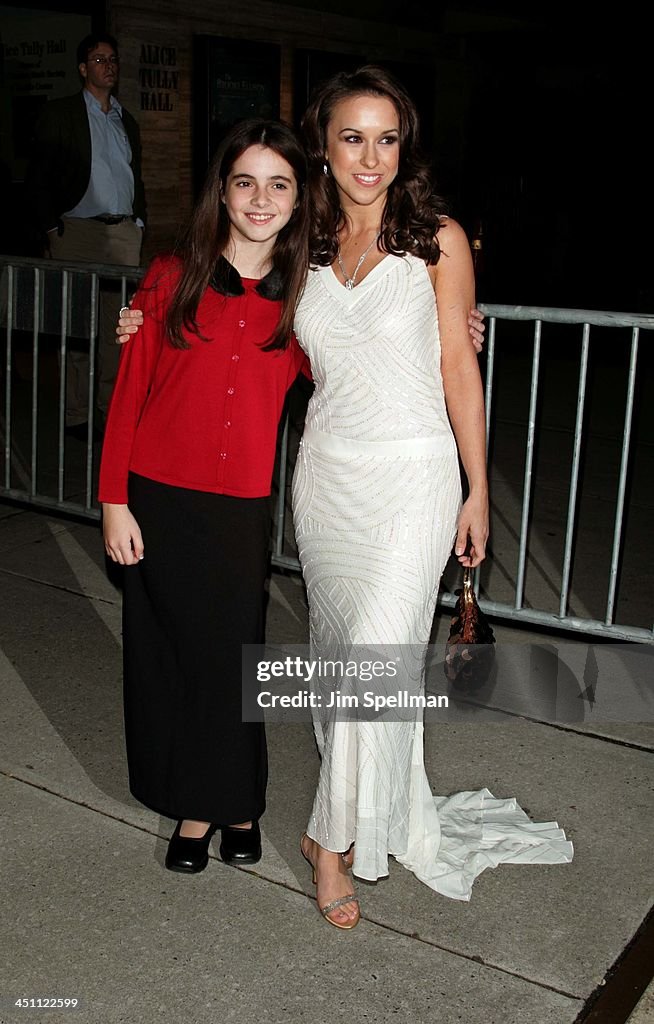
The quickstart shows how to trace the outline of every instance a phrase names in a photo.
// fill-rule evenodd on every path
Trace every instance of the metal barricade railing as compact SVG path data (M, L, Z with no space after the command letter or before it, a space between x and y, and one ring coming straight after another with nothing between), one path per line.
M534 307L482 305L488 319L485 383L489 467L492 497L495 466L492 442L506 419L496 411L496 365L506 343L503 337L512 324L531 325L531 358L523 373L529 401L520 425L527 435L519 453L525 464L520 474L512 466L510 487L520 485L520 493L511 499L515 521L510 558L504 554L503 574L513 590L512 600L494 594L493 570L501 561L492 546L476 585L482 607L493 617L566 631L654 643L654 633L647 623L617 623L616 610L632 449L640 331L654 329L654 316ZM5 396L1 427L4 437L4 472L0 495L42 508L98 519L100 513L94 498L100 445L93 441L93 400L89 398L87 445L67 451L65 425L65 367L70 335L89 339L89 396L93 395L98 296L104 281L119 281L123 305L142 271L133 268L0 257L0 322L5 329ZM614 494L604 614L570 608L578 600L572 587L580 507L580 474L587 437L588 375L593 342L592 327L631 331L618 473L610 481ZM572 440L563 513L564 533L561 563L548 569L547 584L557 599L553 608L526 593L532 527L536 450L544 432L539 417L542 402L541 367L550 342L544 335L550 324L581 328L577 386L568 375L564 386L576 392L574 422L569 429ZM301 408L285 418L275 476L275 503L272 563L279 568L299 572L290 523L290 478L301 427ZM16 369L17 338L28 370L19 388ZM440 607L452 608L457 596L445 590L438 599ZM49 403L49 420L57 436L54 446L43 410L43 402ZM47 374L43 369L45 349L51 358ZM494 502L496 517L507 513ZM525 346L524 333L520 338L521 353Z
M654 329L654 316L583 310L495 305L481 306L490 319L486 389L486 414L487 436L491 436L494 381L493 371L496 347L496 326L498 321L533 322L533 338L528 425L514 604L510 606L487 600L483 605L490 614L549 627L626 639L654 642L654 629L617 624L615 619L619 564L623 540L625 501L631 446L640 331ZM607 583L605 613L603 619L584 619L569 614L570 586L578 502L580 461L583 442L591 333L591 327L625 328L631 331L619 474L616 488L609 577ZM560 580L558 609L555 613L524 606L524 590L539 390L539 371L541 356L543 324L576 325L582 328L572 456L570 466L564 548ZM643 559L643 568L647 571L647 561Z
M494 410L496 357L502 343L498 336L498 327L512 322L532 325L528 407L525 426L524 463L519 500L519 526L516 532L513 577L513 601L493 599L492 588L480 584L496 557L492 545L493 529L489 556L476 579L476 592L482 590L481 607L494 618L571 632L653 643L654 631L646 624L616 623L616 598L624 533L624 516L630 460L640 331L654 329L654 316L583 310L482 304L481 308L488 319L485 383L487 446L492 499L493 462L491 444L495 426ZM591 328L628 329L631 336L629 353L619 470L612 482L615 500L610 545L610 564L606 582L605 615L577 614L570 610L572 568L578 527L579 483L583 446L587 438L586 415ZM579 326L581 335L580 354L572 442L565 510L563 555L559 569L553 566L548 583L557 589L556 609L540 608L525 600L525 581L529 552L529 532L531 527L535 452L539 434L540 373L544 341L544 325ZM289 461L293 459L293 446L290 442L288 421L283 432L279 490L277 495L273 563L279 567L300 570L297 558L291 553L292 537L288 525L289 500L286 493ZM443 590L438 598L440 608L453 608L457 599L455 593ZM643 572L652 580L651 551L648 557L642 556ZM651 544L651 536L648 529L644 541Z
M98 307L101 288L119 288L122 306L143 272L141 268L0 256L0 323L5 335L5 401L0 423L4 438L3 484L0 495L41 507L98 519L100 513L94 498L97 451L94 401L96 352L98 337ZM65 424L66 367L70 343L75 338L88 344L88 384L87 441L83 456L78 445L74 452L67 450ZM18 389L16 361L30 364L22 376L32 382L28 401L24 389ZM48 451L48 465L44 473L48 486L39 481L43 449ZM46 376L44 369L48 357L56 356L57 364L54 373L52 360ZM47 424L43 415L44 398L49 412ZM59 383L55 398L52 387L54 377ZM51 444L53 427L56 432L56 446ZM53 466L52 448L56 449Z

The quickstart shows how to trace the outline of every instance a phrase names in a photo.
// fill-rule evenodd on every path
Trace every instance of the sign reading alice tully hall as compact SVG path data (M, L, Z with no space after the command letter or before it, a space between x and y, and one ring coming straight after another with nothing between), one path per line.
M177 66L176 47L163 46L143 43L140 49L138 76L140 92L140 110L145 111L173 112L178 91L179 72Z

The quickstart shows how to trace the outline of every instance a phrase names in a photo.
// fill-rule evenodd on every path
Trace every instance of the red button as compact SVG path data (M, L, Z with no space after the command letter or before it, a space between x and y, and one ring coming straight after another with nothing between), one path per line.
M227 390L227 394L232 395L235 393L235 389L233 387L229 387Z
M231 357L233 362L234 360L235 362L239 361L240 358L238 354L235 354Z
M240 320L238 325L242 328L245 327L246 323L244 320Z
M226 429L227 428L231 427L231 421L226 421L224 425Z
M219 454L221 459L226 459L227 455L227 453L223 452Z

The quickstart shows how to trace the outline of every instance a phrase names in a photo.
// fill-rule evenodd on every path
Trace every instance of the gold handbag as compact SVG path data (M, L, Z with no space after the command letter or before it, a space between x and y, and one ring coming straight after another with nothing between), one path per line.
M489 622L479 606L473 588L473 570L467 566L464 570L462 590L458 591L458 596L447 642L444 666L445 675L455 688L474 690L485 684L493 664L495 653L494 645L495 637Z

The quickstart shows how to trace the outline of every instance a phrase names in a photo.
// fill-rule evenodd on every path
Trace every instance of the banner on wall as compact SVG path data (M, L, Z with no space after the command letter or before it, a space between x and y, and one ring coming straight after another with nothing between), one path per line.
M196 36L194 42L194 70L193 85L194 107L194 173L196 189L199 188L211 158L227 129L240 120L252 117L278 118L280 114L280 69L281 53L279 45L209 36Z
M76 62L76 46L91 30L91 16L4 6L0 7L0 161L9 168L13 181L23 180L34 127L43 106L49 100L74 93L81 85Z

